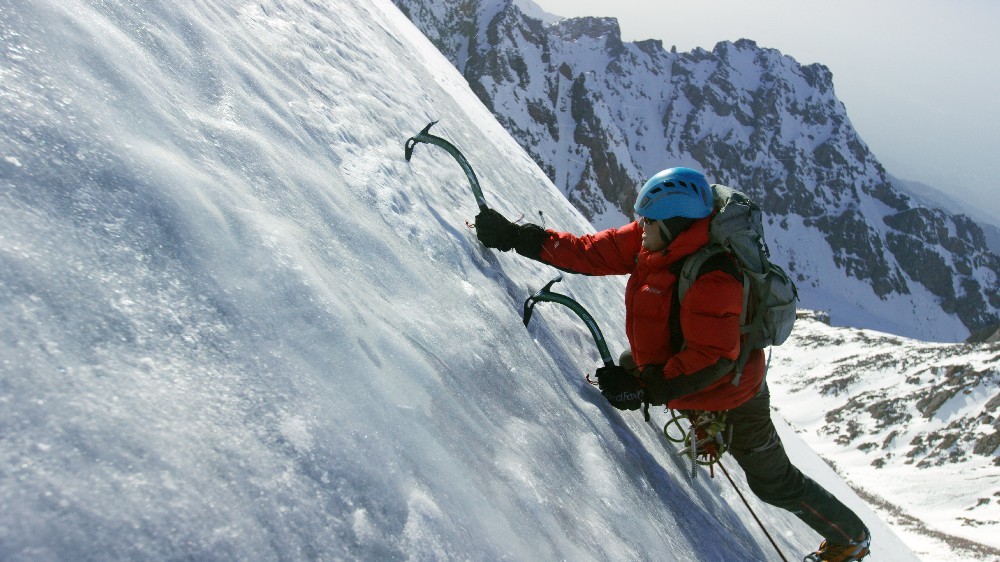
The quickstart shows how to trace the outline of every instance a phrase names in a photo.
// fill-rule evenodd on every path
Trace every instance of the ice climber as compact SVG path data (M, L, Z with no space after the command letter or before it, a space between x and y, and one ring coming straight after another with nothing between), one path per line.
M638 220L620 227L580 236L541 228L533 224L513 224L493 209L483 210L476 218L477 237L487 247L517 253L564 270L589 275L629 275L625 293L626 317L625 331L630 345L617 366L598 368L598 382L604 396L618 410L638 410L644 402L686 412L725 412L731 439L728 449L744 471L750 488L762 501L792 512L824 538L818 550L806 557L806 561L858 561L869 554L870 534L860 518L834 496L791 464L770 417L770 396L765 380L764 353L754 349L736 385L732 384L735 374L733 367L740 350L740 317L743 306L743 287L731 259L698 276L679 305L673 301L678 268L685 258L709 242L709 223L714 210L712 190L704 174L689 168L670 168L655 175L641 187L634 207ZM670 319L672 307L679 307L679 335Z

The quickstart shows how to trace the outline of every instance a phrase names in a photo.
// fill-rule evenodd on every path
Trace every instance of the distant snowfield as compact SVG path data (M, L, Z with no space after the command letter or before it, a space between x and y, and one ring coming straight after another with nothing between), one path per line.
M996 432L988 416L994 416L1000 370L1000 350L997 346L925 343L875 331L835 328L807 318L799 321L789 342L775 351L769 377L777 410L797 428L819 454L835 463L841 475L879 500L880 514L897 524L896 529L918 553L934 560L955 555L954 548L925 539L929 529L986 546L978 555L971 549L957 554L975 559L1000 559L1000 540L996 537L1000 518L1000 468L996 463L1000 450L984 455L973 451L976 442ZM929 416L922 410L929 408L933 397L936 407Z
M433 119L476 167L491 204L509 216L545 214L550 226L580 232L590 228L479 103L455 71L388 1L238 3L186 0L168 5L40 0L0 8L3 62L0 66L0 528L0 558L7 560L284 559L773 560L772 548L727 483L702 477L689 482L686 465L664 446L660 411L651 425L612 409L582 377L599 365L592 342L576 317L553 305L540 305L529 331L520 323L520 303L555 274L551 268L482 248L465 224L477 210L457 163L437 148L420 145L410 165L403 161L403 141ZM623 280L570 276L557 288L584 303L601 323L615 353L623 348ZM876 560L915 560L913 553L836 476L810 460L818 478L841 491L874 531ZM789 514L753 503L791 560L815 548L820 539ZM786 442L796 458L812 458L807 446L786 431Z

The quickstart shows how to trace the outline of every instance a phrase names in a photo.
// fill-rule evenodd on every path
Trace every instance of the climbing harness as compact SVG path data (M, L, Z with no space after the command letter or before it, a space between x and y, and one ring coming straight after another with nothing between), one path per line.
M664 426L663 431L666 438L672 442L684 444L678 453L687 456L691 461L691 479L696 477L698 466L707 466L710 470L711 477L714 478L714 466L728 449L732 428L726 421L726 412L698 411L687 410L681 411L669 410L671 417ZM688 420L689 426L686 430L681 424L681 420Z

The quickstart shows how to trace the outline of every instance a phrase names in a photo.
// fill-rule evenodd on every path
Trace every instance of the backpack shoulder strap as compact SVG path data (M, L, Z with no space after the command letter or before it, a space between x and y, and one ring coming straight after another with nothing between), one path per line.
M720 244L709 244L690 255L684 261L679 273L677 286L679 300L682 301L691 285L701 276L712 271L722 271L731 275L734 279L742 281L744 276L734 261L733 257Z
M680 322L680 304L692 284L702 275L715 271L722 271L743 282L744 303L746 303L749 292L749 279L740 270L729 253L719 244L709 244L684 259L675 269L678 278L672 298L669 320L669 325L672 351L676 354L685 348L685 341ZM741 316L741 326L744 324L745 309Z

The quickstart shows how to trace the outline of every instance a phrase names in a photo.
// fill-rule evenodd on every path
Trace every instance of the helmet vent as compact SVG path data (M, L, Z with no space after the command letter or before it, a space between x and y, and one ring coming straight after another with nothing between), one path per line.
M663 219L678 216L697 218L702 218L710 215L714 204L712 190L703 173L690 168L678 167L666 169L652 176L639 190L634 207L639 215L649 218Z

